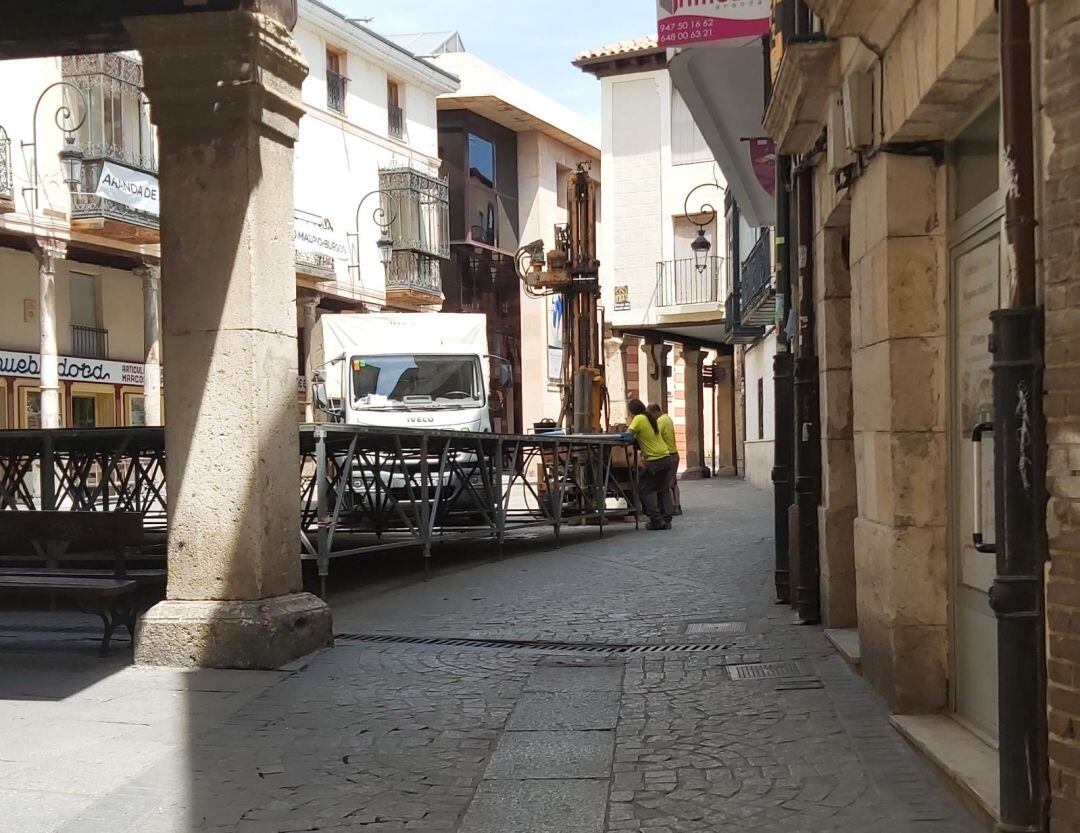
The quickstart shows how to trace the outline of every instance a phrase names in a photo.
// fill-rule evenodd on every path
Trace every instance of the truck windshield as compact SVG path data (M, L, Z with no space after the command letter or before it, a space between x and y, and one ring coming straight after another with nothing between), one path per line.
M436 355L382 355L378 356L353 356L350 362L353 398L356 405L362 407L475 407L483 404L484 395L478 358L474 356Z

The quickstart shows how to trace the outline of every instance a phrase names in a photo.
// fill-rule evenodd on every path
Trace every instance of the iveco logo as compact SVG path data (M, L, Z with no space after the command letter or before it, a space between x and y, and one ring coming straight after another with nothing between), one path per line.
M407 417L406 420L407 423L433 423L435 420L435 418L431 416L415 416L411 417Z

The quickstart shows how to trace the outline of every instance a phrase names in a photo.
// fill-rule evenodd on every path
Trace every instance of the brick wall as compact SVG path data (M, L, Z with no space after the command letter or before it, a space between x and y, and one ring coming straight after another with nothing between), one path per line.
M1042 3L1045 30L1044 105L1050 123L1041 219L1042 271L1046 317L1046 400L1048 448L1048 494L1047 523L1050 557L1047 592L1049 747L1051 775L1051 832L1064 833L1080 832L1080 264L1080 17L1080 0L1053 0Z

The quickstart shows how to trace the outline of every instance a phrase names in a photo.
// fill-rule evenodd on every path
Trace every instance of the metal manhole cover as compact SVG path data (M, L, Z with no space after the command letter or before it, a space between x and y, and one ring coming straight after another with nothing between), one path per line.
M747 627L747 622L692 622L687 625L685 631L686 635L705 635L721 633L742 633L746 631Z
M796 662L768 662L760 663L728 666L731 680L740 681L784 677L801 676L803 672Z

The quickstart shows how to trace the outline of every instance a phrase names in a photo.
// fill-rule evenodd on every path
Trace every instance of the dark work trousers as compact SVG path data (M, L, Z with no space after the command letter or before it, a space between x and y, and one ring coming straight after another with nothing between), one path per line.
M670 507L673 509L680 506L677 475L680 459L679 453L672 454L675 461L670 470L668 486L669 492Z
M645 512L654 523L662 523L671 519L672 510L670 492L670 479L677 470L677 459L674 454L666 457L645 462L639 481L639 492Z

